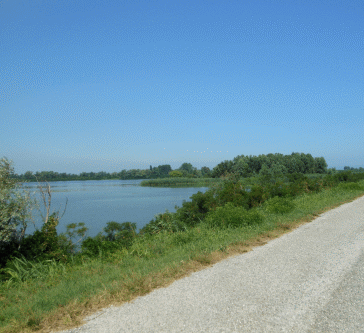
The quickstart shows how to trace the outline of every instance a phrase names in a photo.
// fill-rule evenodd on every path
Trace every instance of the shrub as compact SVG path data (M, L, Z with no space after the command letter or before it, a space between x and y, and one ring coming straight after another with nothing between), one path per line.
M106 255L116 251L117 250L122 248L122 245L116 241L110 241L105 239L101 237L97 237L93 238L89 237L83 241L81 246L82 250L82 253L88 256L93 257L101 255L101 253Z
M230 202L234 204L235 206L239 206L243 207L246 209L250 208L249 207L249 195L246 191L244 187L238 183L235 183L229 182L224 184L223 188L217 193L217 195L216 199L220 206L222 206Z
M216 206L216 200L213 196L212 191L208 190L207 192L203 193L199 191L199 192L191 196L192 201L189 202L183 201L182 207L179 207L176 212L176 219L184 224L188 227L193 227L199 223L204 219L206 215L212 208Z
M269 192L269 196L272 197L278 196L279 197L286 197L290 195L290 190L289 185L285 184L284 183L280 181L281 182L277 182L269 186L268 190Z
M353 182L348 182L344 183L341 183L338 185L338 189L342 189L347 191L356 190L363 190L363 186L360 185L360 184Z
M234 204L228 201L223 207L219 207L215 210L210 212L207 216L204 221L209 227L226 228L230 227L234 228L251 225L259 224L264 220L263 216L259 212L255 211L247 211L245 208L241 207L234 206Z
M139 233L141 235L146 234L150 234L150 235L159 233L165 231L173 233L175 232L187 230L187 225L183 222L179 220L176 213L171 213L167 209L165 213L156 215L155 219L151 220L148 224L141 229Z
M19 257L19 254L23 256L28 260L38 259L39 260L46 260L67 261L67 249L61 246L62 242L61 241L57 234L56 227L58 225L59 219L58 215L54 212L49 218L48 222L43 225L41 230L37 230L31 235L25 236L21 243L20 249L14 253L14 257Z
M275 197L270 199L266 201L265 205L268 211L275 214L284 214L290 212L295 208L295 205L290 198L282 198L277 196Z
M133 240L136 236L136 223L128 222L118 223L114 221L107 222L107 226L103 229L106 234L106 240L111 241L111 242L116 241L122 246L126 248L130 247L133 241Z
M307 176L301 173L294 173L290 174L287 174L285 175L289 181L290 182L294 183L295 182L301 182L307 180L308 178Z
M269 198L269 194L266 190L266 188L260 185L255 185L251 187L251 191L249 193L249 206L250 208L258 206L268 199Z

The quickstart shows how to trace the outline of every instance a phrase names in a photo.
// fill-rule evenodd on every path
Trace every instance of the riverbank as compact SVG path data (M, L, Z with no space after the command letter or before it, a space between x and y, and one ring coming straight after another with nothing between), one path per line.
M279 210L273 201L267 202L251 210L263 216L261 223L254 225L222 229L203 223L187 231L171 233L164 231L159 233L138 238L128 250L124 249L105 257L101 252L98 258L75 257L73 264L40 265L34 268L34 278L27 279L23 282L6 285L2 283L0 287L0 306L3 310L0 319L0 332L47 332L70 328L81 324L84 317L110 305L119 305L162 286L166 286L176 280L231 256L249 251L256 246L264 245L268 241L294 229L300 225L311 221L324 212L364 195L364 181L360 180L355 187L342 184L318 193L311 192L292 198L292 208L285 213Z

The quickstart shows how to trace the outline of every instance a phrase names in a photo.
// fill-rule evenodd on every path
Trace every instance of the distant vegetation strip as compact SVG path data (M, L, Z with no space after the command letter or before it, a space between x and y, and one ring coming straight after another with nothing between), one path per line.
M333 168L327 168L327 163L323 157L314 157L310 154L300 153L293 153L289 155L284 155L279 153L255 156L249 155L250 156L238 155L232 160L226 160L215 166L211 171L209 167L204 166L198 169L190 163L184 163L178 168L174 170L169 164L161 165L153 168L151 164L148 169L132 169L128 170L124 169L119 172L114 172L110 173L102 171L98 172L83 172L78 175L48 171L35 172L27 171L23 174L12 174L11 177L24 182L49 181L90 180L99 180L118 179L122 180L139 179L150 179L173 178L177 177L186 178L218 178L227 173L235 173L244 178L259 176L274 176L280 174L290 174L294 173L311 174L333 174L340 171ZM364 172L364 167L356 168L345 166L343 171Z
M140 184L140 186L153 187L176 187L187 186L192 187L190 186L199 187L205 186L207 187L214 184L219 183L223 180L220 178L187 178L177 177L175 178L165 178L159 179L143 180Z

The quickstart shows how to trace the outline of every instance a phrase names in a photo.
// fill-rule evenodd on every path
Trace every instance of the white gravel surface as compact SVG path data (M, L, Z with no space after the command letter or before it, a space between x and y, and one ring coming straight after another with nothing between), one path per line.
M276 332L364 332L364 196L358 199L323 214L310 223L304 225L249 252L222 261L210 267L177 281L165 288L158 289L145 296L140 297L119 307L110 307L86 319L86 325L63 332L101 333L106 332Z

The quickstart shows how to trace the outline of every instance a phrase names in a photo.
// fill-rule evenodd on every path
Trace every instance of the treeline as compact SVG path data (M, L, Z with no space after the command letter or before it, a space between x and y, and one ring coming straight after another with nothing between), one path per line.
M108 173L104 171L96 172L83 172L78 175L76 174L61 173L50 171L34 172L28 171L20 175L14 174L13 177L23 181L45 181L92 180L97 180L118 179L122 180L137 179L153 179L173 177L202 178L218 178L227 173L235 173L244 178L261 175L270 176L285 174L299 173L306 174L317 174L336 173L335 168L329 169L324 157L314 157L310 154L300 153L293 153L289 155L284 155L279 153L255 156L251 156L238 155L232 160L226 160L220 163L211 170L205 166L199 170L190 163L184 163L177 169L173 170L169 164L153 167L150 165L149 169L132 169L128 170L124 169L119 172ZM363 172L364 168L352 168L345 165L344 171Z
M344 169L344 171L352 171L354 173L360 172L364 172L364 168L362 167L356 168L348 166L345 166Z
M118 179L122 180L139 179L153 179L173 177L208 178L211 174L211 170L207 166L203 167L199 170L190 163L184 163L177 169L173 170L170 165L160 165L157 167L153 167L150 165L149 169L132 169L128 170L124 169L122 171L110 173L104 171L96 172L83 172L78 175L76 174L60 173L52 171L46 171L36 172L28 171L23 174L13 174L11 177L25 182L42 181L59 181L82 180L99 180Z
M324 157L314 157L310 154L298 153L293 153L290 155L286 155L275 153L276 154L271 154L255 156L251 156L238 155L232 160L226 160L217 165L213 170L211 175L213 178L221 176L226 173L236 173L243 178L260 175L271 175L300 173L305 174L312 174L316 173L323 174L328 172L327 165Z

